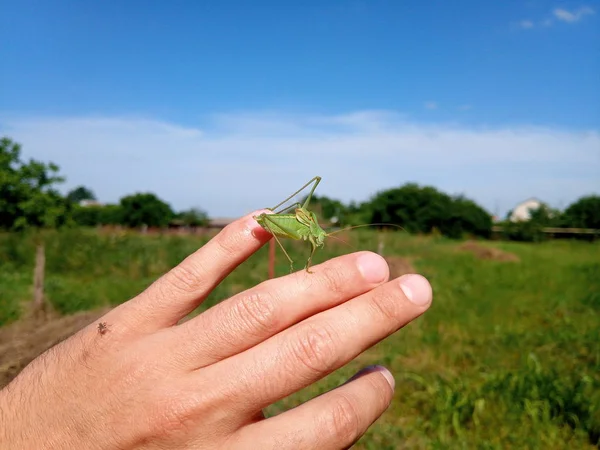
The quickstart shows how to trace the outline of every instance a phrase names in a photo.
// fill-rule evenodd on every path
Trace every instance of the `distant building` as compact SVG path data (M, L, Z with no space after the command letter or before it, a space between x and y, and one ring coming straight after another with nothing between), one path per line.
M226 218L220 217L222 218L213 218L209 219L209 222L208 227L211 228L223 228L231 223L235 220L237 219L233 218Z
M545 205L544 203L538 199L534 198L529 199L524 201L515 206L515 207L511 212L509 218L511 222L527 221L531 219L531 211L534 211Z

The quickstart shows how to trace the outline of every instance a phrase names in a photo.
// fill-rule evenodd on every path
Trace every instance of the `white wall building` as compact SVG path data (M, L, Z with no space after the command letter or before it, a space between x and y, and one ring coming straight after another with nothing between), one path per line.
M510 215L508 219L512 222L525 221L530 220L531 216L531 211L538 209L545 204L539 200L535 198L531 198L524 201L515 206Z

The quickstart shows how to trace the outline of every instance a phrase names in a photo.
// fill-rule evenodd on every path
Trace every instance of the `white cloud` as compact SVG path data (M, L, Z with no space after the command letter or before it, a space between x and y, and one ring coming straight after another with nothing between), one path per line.
M525 19L518 22L513 22L511 26L521 29L531 29L539 25L543 27L549 27L554 25L554 20L562 21L571 24L579 21L586 16L595 14L595 10L588 6L583 6L578 9L569 11L569 10L562 8L555 8L552 12L552 16L539 21L539 22L529 19Z
M544 20L541 23L541 25L545 27L549 27L553 25L553 20L549 18Z
M519 27L525 29L529 29L534 27L534 23L530 20L523 20L518 23Z
M569 23L574 23L580 20L587 15L592 15L596 12L592 8L585 6L576 10L570 11L565 9L559 8L554 9L553 14L556 19Z
M6 135L23 144L23 157L57 162L68 181L63 190L82 184L92 188L102 202L116 202L121 196L135 192L153 191L177 209L200 206L214 216L236 216L258 208L272 206L317 174L323 177L318 193L349 201L363 201L377 191L411 182L432 185L451 194L463 193L479 202L491 212L503 214L524 198L535 196L554 205L565 205L582 195L600 191L600 134L597 130L577 131L530 127L477 128L443 124L426 125L409 121L401 114L385 111L359 111L337 115L321 115L272 113L223 114L208 118L202 126L181 125L153 119L130 117L0 117L0 135Z
M428 101L424 103L424 106L425 108L430 110L434 110L438 108L438 103L434 101Z

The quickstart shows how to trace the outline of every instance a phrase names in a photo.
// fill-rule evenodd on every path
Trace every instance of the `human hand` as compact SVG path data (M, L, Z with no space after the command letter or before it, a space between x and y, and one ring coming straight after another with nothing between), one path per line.
M265 419L262 409L328 375L426 311L433 299L430 284L420 275L406 275L390 282L388 268L382 257L366 251L335 258L313 268L313 275L302 271L262 283L228 299L186 322L177 324L206 298L221 280L272 237L249 215L235 222L136 297L120 305L99 320L107 325L104 329L95 322L38 357L0 392L0 448L23 449L139 449L334 449L350 447L384 411L392 400L394 383L392 375L382 367L367 368L345 384L285 413Z

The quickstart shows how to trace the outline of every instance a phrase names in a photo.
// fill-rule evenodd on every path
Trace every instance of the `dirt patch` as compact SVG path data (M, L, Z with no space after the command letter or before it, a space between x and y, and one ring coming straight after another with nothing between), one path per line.
M388 264L390 272L390 280L406 274L417 272L408 259L400 257L392 256L385 257Z
M486 246L474 241L468 241L458 247L462 251L467 251L472 253L476 258L486 260L492 260L506 262L516 262L521 261L517 255L495 248Z
M26 366L34 359L49 348L57 344L91 323L95 321L108 312L110 308L103 308L98 310L81 312L65 316L50 313L47 318L25 318L9 325L0 328L0 389L6 385ZM391 279L409 273L415 273L415 269L408 259L394 256L389 256L385 258L389 266ZM239 285L235 290L242 289Z
M52 315L44 319L31 317L0 328L0 389L10 382L30 362L46 350L60 342L96 320L107 312L107 308L98 310L82 312L66 316L60 316Z

